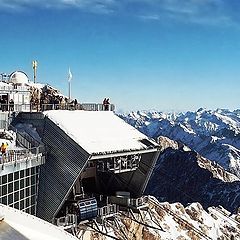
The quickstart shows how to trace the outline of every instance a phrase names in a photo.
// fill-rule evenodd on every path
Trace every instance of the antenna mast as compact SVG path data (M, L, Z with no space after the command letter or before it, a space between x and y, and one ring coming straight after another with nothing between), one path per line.
M32 64L34 75L34 83L36 83L36 78L37 68L37 64L38 64L36 60L34 60L33 62L32 60Z

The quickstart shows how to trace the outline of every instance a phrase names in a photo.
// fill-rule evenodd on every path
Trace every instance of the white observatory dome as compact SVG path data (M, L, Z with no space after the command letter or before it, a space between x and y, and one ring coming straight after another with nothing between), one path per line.
M11 83L18 84L27 84L29 80L27 74L21 71L17 71L13 72L10 76L9 80Z

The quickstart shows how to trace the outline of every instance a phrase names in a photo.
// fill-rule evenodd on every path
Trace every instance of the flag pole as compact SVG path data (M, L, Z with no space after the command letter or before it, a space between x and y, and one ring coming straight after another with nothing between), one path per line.
M70 104L71 96L71 86L72 74L69 66L68 77L68 92L69 102Z
M68 93L69 101L70 103L71 95L71 81L68 81L68 83L69 87L68 85L69 90L68 88L69 92Z

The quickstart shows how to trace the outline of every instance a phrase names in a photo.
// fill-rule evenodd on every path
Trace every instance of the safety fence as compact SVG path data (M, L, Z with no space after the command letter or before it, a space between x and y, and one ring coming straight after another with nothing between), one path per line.
M8 103L10 104L0 104L0 111L4 112L8 111L13 112L38 112L50 110L76 110L95 111L114 111L115 109L115 105L113 104L104 104L90 103L74 104L72 103L58 104L14 104Z
M5 153L0 155L0 165L2 165L2 169L4 169L4 165L8 163L12 163L16 164L18 161L25 160L27 162L32 159L35 158L38 160L36 161L40 161L44 162L44 154L43 156L44 150L42 146L38 146L40 147L34 147L30 149L14 149L9 150Z
M5 164L11 162L18 163L16 162L24 159L27 161L33 158L37 158L37 160L41 160L44 161L43 156L44 158L45 149L44 145L37 141L29 135L27 133L19 132L16 128L11 125L8 128L16 133L16 145L23 147L23 149L10 149L5 152L7 153L1 154L0 159L0 163L3 169L4 165Z

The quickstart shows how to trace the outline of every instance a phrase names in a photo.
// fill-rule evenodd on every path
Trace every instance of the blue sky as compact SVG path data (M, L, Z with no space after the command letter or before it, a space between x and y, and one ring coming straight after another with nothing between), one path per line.
M152 109L168 111L178 111L195 110L201 107L213 109L218 108L227 108L234 109L239 108L240 84L240 21L239 17L240 1L235 0L88 0L0 0L0 72L10 73L15 70L23 70L32 78L31 60L39 61L38 74L38 81L50 84L58 88L67 95L67 79L68 69L70 65L73 76L72 83L72 95L82 102L101 102L104 97L109 97L112 103L116 104L118 110L145 110Z

